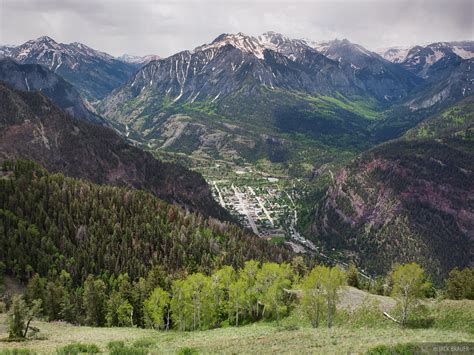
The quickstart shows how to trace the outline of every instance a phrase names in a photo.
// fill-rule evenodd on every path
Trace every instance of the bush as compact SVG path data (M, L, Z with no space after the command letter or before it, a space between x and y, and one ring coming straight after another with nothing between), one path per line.
M277 323L277 329L280 331L293 331L297 330L301 328L300 321L294 317L289 316L283 319Z
M108 343L107 348L111 351L115 349L125 348L125 343L122 341L112 341Z
M408 343L409 344L385 345L380 345L372 348L367 351L366 355L411 355L420 350L418 346Z
M140 339L135 342L133 346L126 346L123 341L113 341L108 343L107 347L111 355L145 355L149 353L148 348L156 344L152 339Z
M347 273L347 283L348 285L356 288L360 288L360 283L359 279L358 270L354 263L351 262L349 266L349 269Z
M57 354L64 355L88 354L95 354L100 353L100 349L94 344L90 344L74 343L75 344L70 344L61 348L57 350Z
M474 299L474 268L466 268L462 270L455 268L450 272L447 280L446 281L446 296L451 299Z
M200 353L196 350L196 349L188 347L185 347L178 350L178 355L196 355Z
M433 326L435 320L431 311L427 306L423 305L419 305L414 308L409 317L406 326L410 328L429 328Z
M124 347L122 348L117 348L113 350L110 351L110 354L113 355L146 355L149 353L147 349L143 348L129 347Z
M142 339L136 340L133 344L134 347L144 348L148 348L154 346L156 343L156 341L152 339L148 338L144 338Z

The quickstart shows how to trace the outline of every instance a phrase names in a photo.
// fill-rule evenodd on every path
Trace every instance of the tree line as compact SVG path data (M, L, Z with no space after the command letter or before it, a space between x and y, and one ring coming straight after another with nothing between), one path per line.
M353 275L337 266L332 267L318 265L308 271L302 258L296 256L290 263L258 262L253 260L245 262L242 268L236 269L230 266L224 266L207 275L199 272L172 279L161 266L153 267L146 276L132 282L127 273L105 280L89 275L81 286L74 287L69 274L63 270L57 280L49 280L36 274L29 281L24 296L15 296L9 306L10 312L10 333L13 338L25 337L32 319L39 317L50 321L61 320L80 325L118 327L141 327L162 330L174 329L183 331L202 330L224 326L238 326L265 319L278 321L289 315L295 307L301 307L313 327L318 328L323 320L328 327L333 327L342 287L353 281ZM422 268L416 263L396 265L391 272L392 288L390 295L397 300L399 323L403 326L408 324L421 299L429 295L427 291L431 286ZM472 292L473 269L452 272L445 290L447 298L460 297L459 290ZM457 285L454 295L452 284ZM462 283L458 274L463 274ZM472 297L472 293L461 296Z
M40 317L50 321L61 320L77 324L93 326L124 327L136 326L164 330L175 329L183 331L208 329L226 325L238 326L264 319L269 320L279 320L288 315L291 310L301 300L311 315L314 303L318 305L318 315L324 312L332 317L336 311L337 292L345 283L345 272L338 267L317 266L309 273L301 273L303 262L302 257L297 257L290 263L259 262L254 260L244 262L243 268L235 269L231 266L224 266L207 275L199 272L172 280L161 266L153 267L146 276L133 281L124 273L105 281L99 277L89 275L81 286L75 287L69 274L64 269L56 279L49 280L36 274L28 282L24 296L14 298L9 306L12 319L24 326L15 334L17 338L27 332L25 323L35 317Z

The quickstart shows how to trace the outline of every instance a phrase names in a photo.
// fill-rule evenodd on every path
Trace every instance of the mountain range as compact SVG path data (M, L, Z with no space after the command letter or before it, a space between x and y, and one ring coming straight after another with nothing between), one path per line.
M106 97L97 107L98 111L132 139L158 151L182 152L194 156L198 160L206 158L253 162L259 159L297 161L301 141L311 152L303 164L323 164L328 161L328 151L334 149L344 152L353 151L357 152L381 141L396 137L419 122L472 92L473 76L470 66L472 59L464 59L454 54L438 61L428 70L429 76L385 59L381 56L347 40L337 40L321 43L290 39L280 34L269 32L257 37L241 34L223 34L210 43L152 62L138 70L129 80Z
M185 155L194 167L229 163L234 168L247 165L262 167L311 184L310 175L317 180L319 171L336 171L335 178L324 184L324 193L303 202L311 212L304 233L328 250L335 248L373 273L387 272L395 262L418 261L434 275L443 276L453 267L470 265L473 261L473 173L472 106L474 41L442 42L373 52L346 39L321 42L289 38L273 31L257 36L222 34L209 43L164 58L123 56L116 58L78 43L60 44L46 36L17 47L0 47L0 54L11 59L0 60L0 75L2 100L0 138L0 155L4 158L20 157L35 160L51 171L102 183L149 190L162 198L203 214L225 219L231 218L213 199L203 177L180 166L155 160L152 153L182 163Z
M5 46L0 49L0 56L10 57L21 64L40 64L57 74L61 76L76 87L81 94L87 99L92 101L103 98L112 90L125 82L136 69L136 65L119 60L110 55L93 49L81 43L76 42L68 44L59 43L47 36L43 36L34 40L30 40L19 46Z

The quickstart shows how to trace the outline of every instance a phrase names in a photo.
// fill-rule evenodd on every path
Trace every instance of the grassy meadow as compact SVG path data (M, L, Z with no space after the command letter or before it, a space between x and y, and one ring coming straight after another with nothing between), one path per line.
M341 295L340 304L335 326L329 329L323 323L317 330L311 327L303 312L296 308L290 316L279 321L255 323L238 327L224 327L212 330L183 332L177 331L159 331L135 328L98 328L72 325L62 322L52 322L34 321L32 325L40 329L35 338L20 342L7 342L8 333L7 314L0 314L0 354L7 353L7 349L27 349L35 353L54 353L59 349L71 343L95 344L101 352L119 354L177 354L182 353L217 354L235 354L239 353L270 354L284 353L293 354L345 354L349 353L364 354L370 349L382 345L394 346L398 344L449 343L474 343L474 301L431 300L424 303L423 312L416 317L424 322L413 323L410 328L403 328L383 316L382 311L394 312L394 300L389 297L370 295L356 289L348 287ZM123 342L121 351L111 352L110 342Z

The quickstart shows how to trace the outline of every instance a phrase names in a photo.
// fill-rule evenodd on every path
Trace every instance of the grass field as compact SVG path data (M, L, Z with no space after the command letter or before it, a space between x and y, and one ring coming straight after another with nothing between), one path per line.
M474 331L472 315L469 311L474 305L474 301L446 301L441 308L446 310L445 315L439 315L440 321L428 329L404 329L390 321L380 318L372 322L366 321L366 326L359 326L360 322L353 322L349 313L338 321L338 325L330 329L323 327L313 330L298 314L279 322L267 323L263 322L239 327L230 327L204 331L186 332L171 331L167 332L133 328L96 328L71 325L59 322L48 322L34 321L32 325L40 329L40 339L21 342L0 342L0 355L4 349L26 348L39 353L53 353L59 348L72 343L91 343L97 345L102 352L107 352L107 344L112 341L123 341L130 346L137 342L146 345L149 354L177 354L181 348L192 348L201 353L235 354L239 353L270 354L280 353L301 354L314 354L363 353L377 345L390 345L410 343L419 343L474 342ZM7 318L5 314L0 314L0 339L7 339ZM456 325L460 320L464 327ZM456 310L463 315L456 316ZM469 314L466 319L466 309Z
M317 329L311 328L308 321L301 310L295 309L290 316L279 322L261 322L239 327L229 327L203 331L186 332L172 331L158 331L135 328L98 328L72 325L62 322L53 322L33 321L31 325L40 329L37 338L21 342L8 342L8 320L6 314L0 314L0 354L7 349L28 349L36 353L53 354L60 348L73 343L96 344L101 351L106 353L110 342L123 341L127 347L137 346L152 354L177 354L183 348L195 349L198 353L239 354L278 354L282 353L297 354L345 354L350 353L361 354L378 345L391 345L413 343L474 343L474 301L428 300L424 302L434 321L427 329L405 329L383 317L382 311L394 312L395 301L392 297L373 295L352 287L344 287L339 296L339 308L336 324L331 330L323 326Z

